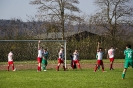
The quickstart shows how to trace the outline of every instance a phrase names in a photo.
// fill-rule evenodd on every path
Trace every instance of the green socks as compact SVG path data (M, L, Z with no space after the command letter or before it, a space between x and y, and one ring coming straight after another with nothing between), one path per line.
M122 79L126 78L125 77L125 73L122 73Z

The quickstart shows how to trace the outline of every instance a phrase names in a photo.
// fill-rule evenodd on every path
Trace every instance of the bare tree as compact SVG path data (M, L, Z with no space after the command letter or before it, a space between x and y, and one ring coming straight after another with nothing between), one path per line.
M123 35L122 33L126 32L123 30L122 29L124 25L122 24L128 24L132 23L133 19L132 17L132 20L128 18L131 18L133 15L133 7L130 6L130 1L133 1L131 0L95 0L95 3L99 8L96 14L92 16L91 21L92 23L97 25L97 28L102 31L101 29L104 29L104 33L106 33L106 35L110 36L110 37L112 41L112 45L116 44L115 43L115 40L118 36ZM125 30L128 31L128 29ZM119 30L120 29L122 30Z
M16 39L20 36L22 36L20 34L21 30L20 29L20 24L23 23L19 20L17 19L13 19L11 20L3 20L0 27L0 30L2 34L1 37L8 39Z
M60 30L62 33L62 39L64 39L64 34L65 30L64 30L66 19L74 19L77 17L74 15L68 13L71 12L80 12L79 8L74 5L75 4L79 4L79 1L77 0L34 0L30 2L30 4L35 5L39 5L38 12L42 14L38 16L40 17L44 17L44 18L49 17L47 15L51 16L50 17L49 19L47 18L47 20L50 20L51 18L54 19L55 23L61 24L60 25ZM66 10L66 14L65 12Z

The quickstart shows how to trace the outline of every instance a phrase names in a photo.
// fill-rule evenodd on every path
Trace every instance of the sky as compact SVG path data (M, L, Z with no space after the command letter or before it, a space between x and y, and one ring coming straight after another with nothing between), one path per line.
M32 16L34 17L37 13L37 6L29 4L30 1L33 1L31 0L0 0L0 19L8 20L16 18L14 19L21 19L23 21L27 21L29 19L28 16ZM96 9L96 7L93 2L95 1L93 0L79 0L80 4L79 2L78 6L82 12L81 14L85 14L89 15L94 13Z

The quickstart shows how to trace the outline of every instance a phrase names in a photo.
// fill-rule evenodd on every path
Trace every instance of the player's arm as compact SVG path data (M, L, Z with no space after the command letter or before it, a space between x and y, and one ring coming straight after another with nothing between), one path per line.
M98 41L97 50L99 50L100 45L100 41L99 43Z
M40 49L40 39L38 42L38 49Z

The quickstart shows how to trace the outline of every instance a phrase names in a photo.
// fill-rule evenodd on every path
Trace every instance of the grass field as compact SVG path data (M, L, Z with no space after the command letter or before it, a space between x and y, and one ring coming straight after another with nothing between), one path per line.
M93 70L91 69L74 70L64 71L62 70L57 72L57 71L50 69L48 71L44 72L37 72L34 70L25 70L13 72L11 70L10 72L6 71L0 71L0 88L132 88L133 86L133 71L130 67L126 75L126 77L123 81L121 78L122 70L124 69L116 69L112 71L108 70L106 70L108 71L103 73L102 71L93 72Z
M62 69L59 71L55 71L55 69L48 69L45 73L44 71L40 72L38 72L35 70L34 69L30 70L17 70L14 72L12 71L0 70L0 88L132 88L133 86L133 69L130 67L127 71L126 77L123 81L121 78L123 68L117 68L114 70L110 70L106 68L106 72L103 73L102 71L93 72L93 68L84 68L81 70L78 69L76 70L69 69L68 71L63 71L63 69ZM120 63L124 60L115 60L115 63ZM90 63L94 63L95 61L91 60ZM82 61L82 63L86 63L86 61ZM1 63L0 65L3 64L5 64L6 63ZM16 65L18 63L17 61ZM109 61L104 61L107 62Z

